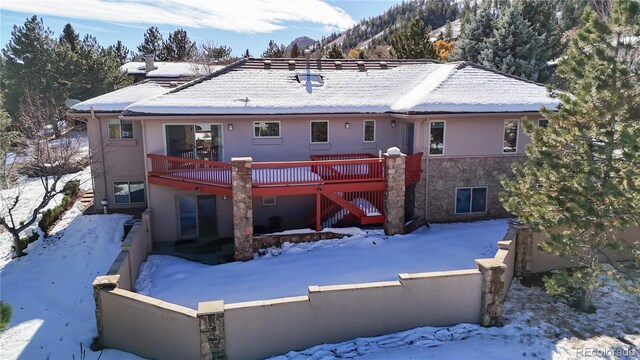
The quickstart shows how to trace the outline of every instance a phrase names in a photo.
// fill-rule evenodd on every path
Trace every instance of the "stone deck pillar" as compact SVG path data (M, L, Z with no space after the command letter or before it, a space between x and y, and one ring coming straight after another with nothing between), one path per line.
M96 345L100 348L104 347L104 338L103 319L101 305L102 304L101 297L101 293L104 291L110 291L118 287L120 275L109 275L105 276L97 276L92 285L93 287L93 293L95 304L95 313L98 336L98 341Z
M531 273L533 250L533 234L527 224L511 224L510 227L515 229L516 233L516 243L515 272L516 276L523 276Z
M385 216L384 229L386 235L404 234L405 210L404 212L405 200L405 167L406 155L402 154L397 148L391 148L384 155L386 164L385 169L386 189L384 195L384 208Z
M224 322L224 305L223 301L211 301L209 302L202 302L198 304L198 310L197 315L199 323L200 337L200 355L201 360L226 360Z
M426 190L427 184L426 179L427 171L427 159L425 154L421 160L421 166L422 172L420 176L420 180L415 184L415 196L414 215L417 217L426 217Z
M232 189L233 213L235 252L234 256L235 260L251 260L253 257L253 249L252 245L253 229L252 190L252 172L251 168L252 158L250 157L231 158L232 176Z
M503 306L507 288L505 281L505 275L506 265L501 261L495 258L488 258L486 259L476 259L476 263L482 275L481 300L481 317L480 324L483 326L501 326L503 323Z

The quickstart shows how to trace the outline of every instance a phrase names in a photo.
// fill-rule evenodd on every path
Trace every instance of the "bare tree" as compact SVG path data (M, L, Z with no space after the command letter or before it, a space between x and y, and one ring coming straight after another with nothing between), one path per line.
M63 176L79 171L87 164L87 156L83 148L82 140L67 133L52 139L50 133L43 130L53 121L61 121L64 111L52 100L43 98L32 92L27 91L20 106L15 127L15 136L2 147L4 153L2 157L6 159L8 154L16 154L14 160L8 165L6 161L2 167L6 188L0 192L0 223L13 237L16 256L24 256L24 247L19 235L37 221L38 215L63 189ZM39 194L34 196L33 189L28 189L25 176L36 178L42 187Z

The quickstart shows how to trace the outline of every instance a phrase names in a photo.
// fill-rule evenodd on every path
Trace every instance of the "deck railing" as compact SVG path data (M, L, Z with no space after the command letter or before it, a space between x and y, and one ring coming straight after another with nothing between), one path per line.
M343 154L318 154L310 156L311 160L315 161L328 160L353 160L360 159L379 158L375 154L367 153L345 153Z
M253 182L254 186L277 186L311 184L323 184L356 182L377 181L384 181L384 159L372 158L370 159L343 160L304 161L298 162L258 162L252 164L253 174Z
M208 160L189 159L152 154L147 155L151 160L151 167L149 175L169 179L180 180L213 185L231 187L231 166L229 163L208 161Z

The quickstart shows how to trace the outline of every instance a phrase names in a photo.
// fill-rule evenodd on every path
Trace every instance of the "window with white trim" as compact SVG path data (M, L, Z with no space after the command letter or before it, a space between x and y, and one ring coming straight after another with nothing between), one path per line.
M460 188L456 189L456 198L455 213L457 214L478 213L487 212L487 187L469 187L467 188Z
M276 204L276 196L265 196L262 198L262 202L263 206L275 206Z
M375 142L376 140L376 124L375 120L364 120L363 139L364 142Z
M133 139L133 124L131 120L113 119L108 119L108 135L109 139L114 140L129 139Z
M517 152L518 136L518 130L519 120L505 120L504 125L503 151L503 153L513 153Z
M145 202L145 198L144 181L123 181L121 182L113 182L114 198L114 202L117 204L142 203Z
M280 138L280 121L258 121L254 123L254 138Z
M329 121L310 121L310 143L329 143Z
M430 121L430 134L429 155L444 155L445 125L445 121Z

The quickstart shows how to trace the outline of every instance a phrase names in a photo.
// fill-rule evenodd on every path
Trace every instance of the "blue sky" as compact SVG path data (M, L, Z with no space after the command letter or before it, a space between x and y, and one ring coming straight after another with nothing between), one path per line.
M270 39L286 44L298 36L308 36L315 39L346 28L362 19L378 15L401 1L391 0L182 0L1 0L0 5L0 39L3 48L9 40L12 26L23 24L26 18L35 14L44 19L44 24L58 36L66 23L71 23L78 33L94 35L104 47L121 40L130 49L135 51L138 44L142 43L144 30L150 26L158 26L166 38L168 33L178 28L184 28L196 43L210 42L230 46L235 55L241 55L247 47L253 56L259 56L266 47Z

